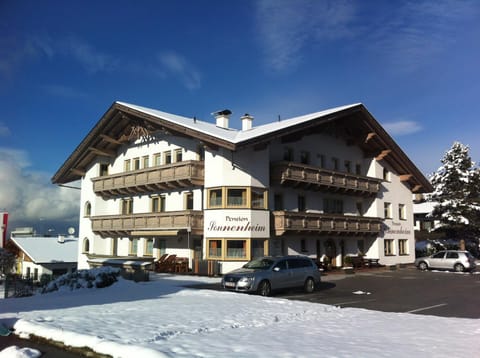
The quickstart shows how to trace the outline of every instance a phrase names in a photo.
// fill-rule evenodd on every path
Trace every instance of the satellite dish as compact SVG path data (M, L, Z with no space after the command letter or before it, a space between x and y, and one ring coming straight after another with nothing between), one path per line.
M71 227L69 227L67 231L69 235L73 235L75 232L75 228Z

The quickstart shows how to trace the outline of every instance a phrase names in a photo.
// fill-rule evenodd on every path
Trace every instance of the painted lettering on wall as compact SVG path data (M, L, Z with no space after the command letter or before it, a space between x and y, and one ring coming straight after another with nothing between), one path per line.
M248 218L239 216L233 217L229 216L225 216L225 223L219 224L214 220L209 222L208 231L223 232L248 232L246 231L255 232L266 232L266 226L264 225L256 224L252 225Z
M395 223L391 223L393 224L391 225L396 227L391 227L385 224L384 225L384 233L385 235L389 234L394 235L409 235L411 234L411 230L407 229L402 227L401 224L397 223L393 222Z

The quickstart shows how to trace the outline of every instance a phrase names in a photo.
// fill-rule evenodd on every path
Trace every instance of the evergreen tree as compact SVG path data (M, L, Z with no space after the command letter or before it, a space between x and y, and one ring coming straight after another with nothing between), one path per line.
M455 142L450 150L446 152L442 160L442 166L431 176L431 182L434 188L434 192L430 196L431 201L438 202L432 213L432 216L439 219L442 224L439 230L445 231L448 237L460 239L476 239L480 233L480 170L471 159L469 155L469 147L457 142Z

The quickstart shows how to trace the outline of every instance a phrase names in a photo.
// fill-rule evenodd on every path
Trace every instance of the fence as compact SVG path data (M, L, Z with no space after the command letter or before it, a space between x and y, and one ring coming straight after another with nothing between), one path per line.
M33 294L35 286L32 278L25 278L21 276L17 275L6 275L6 276L3 282L4 294L4 298L21 297L31 296Z

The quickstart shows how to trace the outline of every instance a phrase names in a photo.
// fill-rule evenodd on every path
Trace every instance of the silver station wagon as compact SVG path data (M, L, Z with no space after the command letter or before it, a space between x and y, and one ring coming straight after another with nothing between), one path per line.
M466 251L450 250L440 251L430 256L426 257L422 257L415 260L415 266L421 270L434 269L452 270L456 272L471 271L476 267L475 259L470 252Z
M263 257L255 259L249 262L242 267L226 274L222 279L222 285L224 289L242 292L250 292L257 293L263 296L269 296L274 290L299 287L303 287L306 292L310 293L314 291L321 281L320 273L316 264L309 258L305 256L283 256L281 257Z

